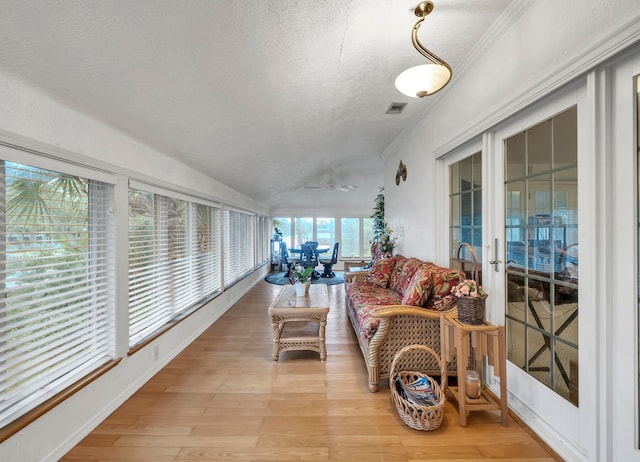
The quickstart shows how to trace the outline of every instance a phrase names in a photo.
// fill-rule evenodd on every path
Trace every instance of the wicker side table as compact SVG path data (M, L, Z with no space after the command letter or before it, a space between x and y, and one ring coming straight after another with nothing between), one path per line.
M458 403L460 426L466 426L469 412L483 410L500 410L502 426L508 426L508 417L507 394L505 326L495 326L485 321L480 325L470 325L462 323L457 319L456 311L448 314L441 313L441 345L442 359L446 365L457 355L457 387L448 387L452 396ZM494 367L494 375L500 379L500 398L496 398L483 388L482 395L476 399L469 398L465 393L464 383L468 361L460 357L460 352L469 352L473 347L473 354L471 362L480 375L480 382L484 384L484 357L488 358L486 362Z

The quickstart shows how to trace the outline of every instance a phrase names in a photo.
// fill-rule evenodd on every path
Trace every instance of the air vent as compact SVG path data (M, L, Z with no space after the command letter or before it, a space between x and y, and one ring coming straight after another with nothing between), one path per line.
M386 112L386 114L398 114L402 113L407 104L406 102L401 103L397 102L392 102Z

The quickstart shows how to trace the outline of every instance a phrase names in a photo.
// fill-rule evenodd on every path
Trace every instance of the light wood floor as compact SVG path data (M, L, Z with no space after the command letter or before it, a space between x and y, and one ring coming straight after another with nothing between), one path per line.
M508 427L500 426L498 415L487 412L471 412L466 429L459 426L457 408L448 401L445 419L441 427L433 432L416 431L405 426L396 414L386 382L378 393L368 392L365 366L344 308L344 288L338 285L329 286L331 308L327 330L327 363L321 363L317 352L284 352L277 363L272 362L272 332L266 309L281 288L261 281L220 319L63 458L65 462L81 460L88 462L145 461L408 461L414 462L430 460L465 461L478 460L545 461L558 460L534 437L510 417Z

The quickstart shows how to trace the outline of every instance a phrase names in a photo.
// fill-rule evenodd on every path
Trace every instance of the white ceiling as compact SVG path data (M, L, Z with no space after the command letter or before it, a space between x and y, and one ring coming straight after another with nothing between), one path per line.
M276 207L293 207L312 203L314 207L371 205L382 182L382 154L391 141L426 110L430 100L407 98L394 88L394 79L403 69L425 62L410 43L410 31L417 18L412 14L418 0L299 0L295 1L239 0L0 0L0 70L25 80L68 105L105 122L260 202ZM435 0L435 9L420 29L420 39L428 48L451 64L455 80L457 67L505 9L511 0ZM337 185L354 184L360 187L349 192L304 189L304 185L325 185L333 169ZM401 116L384 114L391 102L409 102Z

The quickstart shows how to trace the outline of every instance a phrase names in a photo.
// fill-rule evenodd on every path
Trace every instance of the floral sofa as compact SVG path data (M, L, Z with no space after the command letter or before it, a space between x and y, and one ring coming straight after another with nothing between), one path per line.
M370 392L377 392L380 379L388 379L390 366L396 352L405 346L413 344L425 344L440 354L440 312L455 309L455 299L450 290L459 280L459 271L416 259L397 255L393 257L376 261L369 272L346 273L345 281L347 310L358 340L368 370L368 384ZM432 357L411 358L411 367L429 374L440 375L440 367ZM455 361L449 365L449 373L455 376L456 366Z

